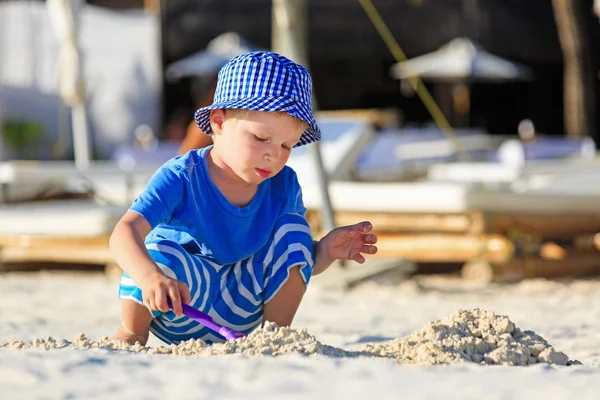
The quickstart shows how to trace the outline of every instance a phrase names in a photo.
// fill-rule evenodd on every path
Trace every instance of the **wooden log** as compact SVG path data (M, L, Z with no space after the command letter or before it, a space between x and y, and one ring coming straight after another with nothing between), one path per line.
M572 237L564 240L550 241L543 243L540 247L539 254L542 259L562 259L566 258L569 252L591 252L600 251L600 234L586 234Z
M484 258L498 262L504 262L510 259L515 251L511 241L500 235L470 235L448 234L385 234L378 234L378 240L377 244L378 250L377 257L390 257L405 258L417 262L465 262L473 259Z
M488 261L484 259L476 259L466 262L461 270L461 275L463 279L471 281L491 283L494 279L494 269Z
M114 260L108 244L110 236L74 237L33 235L0 234L0 263L50 262L84 264L106 264Z
M584 195L563 191L562 193L554 192L541 193L531 192L485 191L465 192L463 204L457 202L445 204L445 208L462 206L466 209L480 209L497 214L533 214L551 218L556 215L577 215L586 217L592 215L596 217L600 217L600 209L598 205L598 196L591 193ZM360 205L363 199L357 197L354 206ZM339 192L349 190L340 185ZM333 193L332 197L337 201L337 193ZM398 202L398 206L405 205ZM424 199L421 204L426 204ZM337 190L338 186L333 188ZM382 202L379 206L383 206Z
M566 248L554 242L547 242L540 247L539 254L540 257L545 260L561 260L567 258L568 252Z
M455 213L441 213L431 212L427 213L409 212L405 213L373 211L338 211L334 214L337 226L349 225L366 220L371 221L377 231L400 233L404 232L437 233L499 234L504 235L518 231L522 233L534 235L547 239L572 239L574 235L594 235L600 231L600 215L580 215L560 214L556 215L538 214L520 214L483 212L478 210ZM309 210L306 215L310 225L316 231L320 230L318 211ZM600 249L600 236L596 240Z
M28 248L22 247L6 247L2 248L0 263L48 262L59 263L88 264L107 264L113 261L113 257L108 247L84 247L71 246L67 247Z
M376 212L370 213L348 212L337 212L335 215L336 224L339 226L350 225L365 220L370 221L378 232L417 232L424 233L428 232L449 233L479 233L482 229L482 220L481 213L477 212L463 213L451 213L447 214L443 213L390 213Z
M594 249L600 252L600 233L596 233L594 234L579 236L574 239L574 247L578 249L587 250Z
M511 229L519 229L528 232L534 232L548 238L570 238L574 235L583 234L594 234L600 231L600 216L596 215L552 214L519 214L497 213L486 213L484 217L485 221L484 231L502 234L506 234Z
M104 247L108 248L109 239L108 235L102 236L80 237L56 236L17 234L0 234L0 247L42 248L54 248L67 247L71 248L92 247Z
M596 252L579 252L577 253L572 253L563 259L558 260L552 259L545 259L538 257L533 257L521 259L514 259L506 263L498 263L479 261L473 261L465 264L461 272L462 277L467 280L490 282L499 282L516 281L524 279L544 278L582 277L600 274L600 253Z

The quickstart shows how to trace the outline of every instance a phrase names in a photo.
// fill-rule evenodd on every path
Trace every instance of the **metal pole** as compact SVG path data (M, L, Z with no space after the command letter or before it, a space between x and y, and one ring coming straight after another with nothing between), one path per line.
M71 2L74 31L75 44L77 52L78 72L79 72L77 86L77 90L80 91L78 100L71 110L71 114L73 135L74 156L76 168L80 170L88 169L91 159L91 149L87 122L86 107L86 94L84 64L82 51L79 42L81 11L87 1L84 0Z
M71 111L72 128L74 133L73 137L74 147L74 157L76 166L78 170L85 170L89 167L91 159L91 154L86 115L85 106L84 102L73 107Z
M273 0L272 5L272 50L287 57L308 69L307 43L306 0ZM328 189L328 177L323 164L319 142L309 144L317 170L317 177L322 200L321 213L321 223L326 232L335 228L334 216ZM318 109L313 89L313 113Z

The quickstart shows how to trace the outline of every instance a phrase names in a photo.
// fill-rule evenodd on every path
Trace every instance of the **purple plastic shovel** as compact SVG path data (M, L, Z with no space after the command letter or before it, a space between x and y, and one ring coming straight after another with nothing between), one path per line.
M182 310L185 315L212 330L218 333L224 337L228 340L234 340L246 336L246 334L232 330L226 327L222 326L218 324L208 315L192 307L187 304L182 303ZM172 308L172 304L170 300L168 302L170 308Z

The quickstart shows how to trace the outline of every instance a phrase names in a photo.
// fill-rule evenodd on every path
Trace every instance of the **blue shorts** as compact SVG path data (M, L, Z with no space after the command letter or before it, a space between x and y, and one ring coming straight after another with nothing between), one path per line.
M290 268L298 266L305 284L309 283L314 265L314 253L312 236L309 225L303 217L297 214L287 214L278 221L266 245L254 255L235 264L219 265L202 255L189 253L177 243L169 240L157 240L145 244L152 258L166 275L184 282L188 285L191 296L191 306L209 315L219 324L247 334L262 324L264 304L270 301L288 279ZM150 331L164 342L169 344L192 339L201 339L209 343L225 341L223 337L186 316L177 317L172 310L166 313L152 311L154 318L151 324ZM127 274L123 273L119 288L119 298L132 300L143 305L141 290Z

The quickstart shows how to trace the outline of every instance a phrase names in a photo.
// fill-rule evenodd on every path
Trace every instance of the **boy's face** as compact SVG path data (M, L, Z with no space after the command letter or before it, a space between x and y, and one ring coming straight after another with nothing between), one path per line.
M237 110L225 110L223 123L219 125L217 120L217 131L213 129L216 135L215 148L223 161L240 179L249 184L258 184L280 172L288 160L293 147L299 140L302 133L306 130L307 124L283 112L268 112Z

